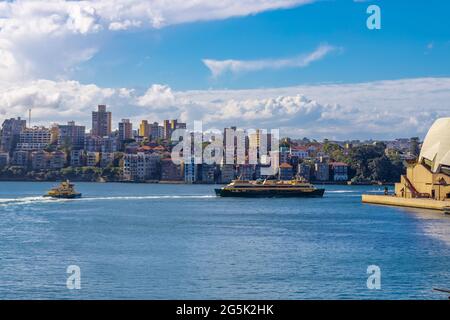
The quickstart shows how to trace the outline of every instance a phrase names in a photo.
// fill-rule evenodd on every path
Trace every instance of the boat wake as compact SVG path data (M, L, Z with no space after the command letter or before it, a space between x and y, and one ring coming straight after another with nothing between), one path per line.
M78 199L75 200L80 201L87 201L108 200L136 200L159 199L196 199L211 198L215 198L215 196L211 195L154 195L150 196L123 196L101 197L86 197Z
M36 196L34 197L11 198L0 198L0 206L17 205L23 204L27 204L43 202L48 202L56 200L54 199L47 198L40 196Z
M148 196L119 196L97 197L87 197L75 199L59 199L40 196L31 197L13 198L0 198L0 207L3 207L17 205L23 205L45 203L56 203L78 201L83 201L116 200L135 200L168 199L193 199L216 198L212 195L150 195Z

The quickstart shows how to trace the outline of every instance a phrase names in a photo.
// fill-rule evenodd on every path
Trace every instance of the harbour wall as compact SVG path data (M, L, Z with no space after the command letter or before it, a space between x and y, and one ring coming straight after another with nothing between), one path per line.
M362 197L362 202L366 203L395 206L410 207L428 209L446 211L450 211L450 201L442 201L430 199L406 198L402 198L394 196L382 195L371 195L364 194Z

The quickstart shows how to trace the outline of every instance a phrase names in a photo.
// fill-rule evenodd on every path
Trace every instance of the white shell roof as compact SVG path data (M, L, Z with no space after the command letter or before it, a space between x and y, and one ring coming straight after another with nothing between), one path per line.
M448 118L440 118L436 120L429 130L427 134L423 143L421 151L419 157L419 162L421 162L423 158L432 161L432 166L431 170L435 173L439 171L441 165L450 166L450 117Z

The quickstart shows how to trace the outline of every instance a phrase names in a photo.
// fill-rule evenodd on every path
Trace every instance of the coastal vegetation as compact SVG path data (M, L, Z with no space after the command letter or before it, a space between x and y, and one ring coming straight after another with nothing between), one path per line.
M401 175L405 173L405 167L401 158L398 152L388 152L384 143L380 142L372 144L366 144L348 148L346 149L335 143L325 142L322 150L331 157L330 158L336 161L343 162L349 165L349 177L352 182L368 182L372 181L387 182L394 182L398 181Z
M67 167L62 169L56 170L47 169L43 170L27 170L26 168L18 166L9 166L0 170L0 180L9 181L51 181L64 180L68 179L74 181L97 182L116 182L122 180L122 168L110 166L105 168L93 167Z

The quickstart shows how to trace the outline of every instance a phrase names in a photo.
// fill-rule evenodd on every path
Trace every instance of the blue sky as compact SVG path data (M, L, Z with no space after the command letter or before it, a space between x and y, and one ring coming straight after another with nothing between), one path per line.
M90 127L90 114L97 104L106 104L113 113L114 127L123 118L129 118L136 128L141 120L158 121L177 118L188 123L198 120L218 128L234 125L246 128L279 128L281 132L296 137L306 136L318 139L389 139L425 135L427 129L438 117L450 117L450 2L439 0L381 0L377 1L329 0L99 0L69 1L23 0L0 2L0 119L21 116L26 118L29 108L33 110L34 125L73 120ZM367 9L373 3L381 8L381 30L370 30L366 27Z
M450 12L450 3L446 1L413 1L401 0L358 2L347 0L323 1L294 8L263 12L259 14L217 21L197 22L171 26L160 29L149 29L118 32L110 36L99 52L90 60L80 65L73 77L83 83L94 83L103 86L147 87L153 83L164 83L178 90L216 88L258 88L329 82L354 82L421 77L437 77L448 76L450 72L450 30L448 19ZM276 70L264 70L234 74L226 74L214 79L202 60L206 58L221 60L230 59L246 60L287 58L310 52L325 43L341 49L304 68L289 67ZM382 30L368 30L366 26L366 8L373 3L379 4L382 14Z

